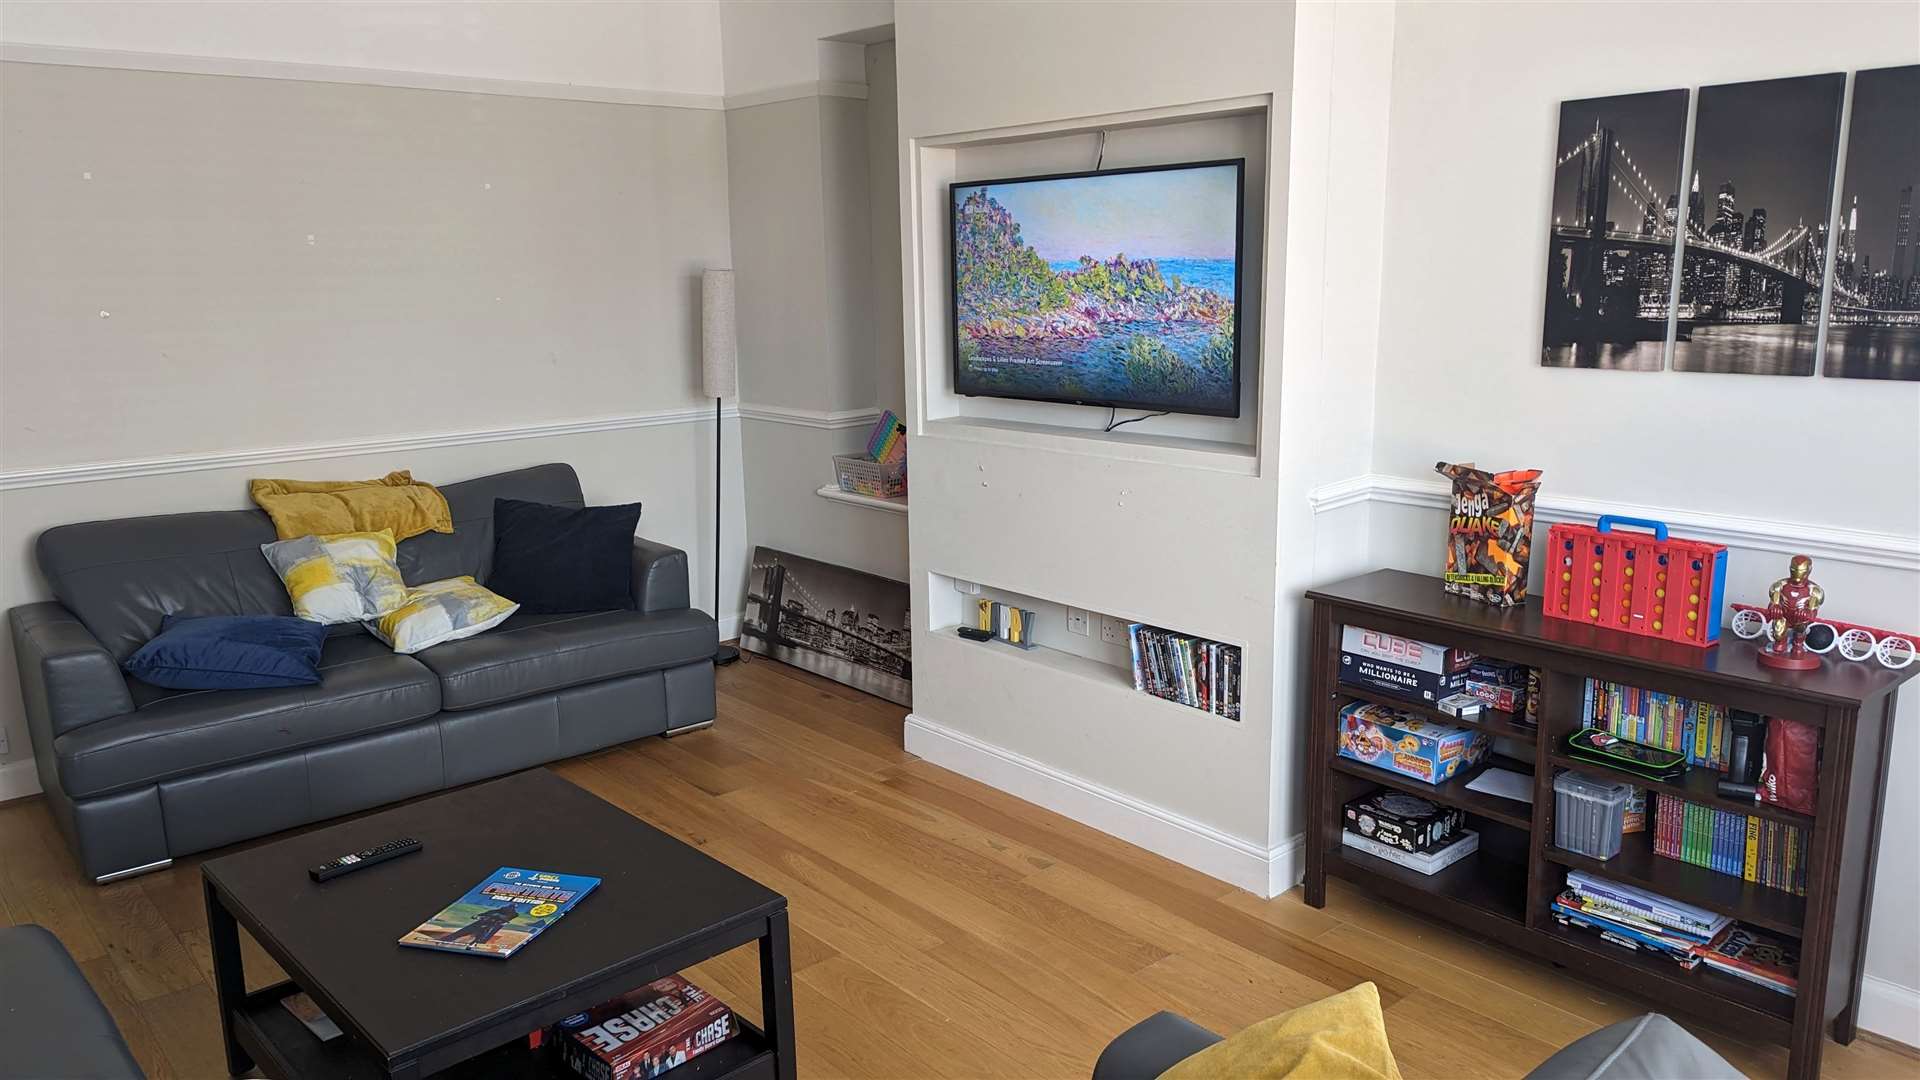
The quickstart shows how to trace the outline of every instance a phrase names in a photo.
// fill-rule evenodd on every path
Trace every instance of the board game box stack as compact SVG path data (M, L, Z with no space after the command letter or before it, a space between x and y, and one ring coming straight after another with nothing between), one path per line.
M1134 689L1236 721L1241 716L1241 652L1238 646L1188 636L1138 623L1128 626Z
M736 1017L726 1005L678 975L665 977L560 1022L552 1029L563 1065L582 1080L647 1080L715 1048L737 1034Z
M1725 772L1730 731L1728 710L1722 706L1692 701L1675 695L1588 678L1585 684L1583 712L1589 726L1600 728L1621 739L1684 753L1688 764L1707 766Z
M1804 896L1807 888L1808 848L1806 829L1773 819L1721 810L1669 796L1655 796L1655 853L1752 882Z
M1436 873L1478 851L1479 834L1465 828L1466 816L1458 809L1446 808L1405 793L1382 789L1347 803L1343 812L1342 844L1428 876Z

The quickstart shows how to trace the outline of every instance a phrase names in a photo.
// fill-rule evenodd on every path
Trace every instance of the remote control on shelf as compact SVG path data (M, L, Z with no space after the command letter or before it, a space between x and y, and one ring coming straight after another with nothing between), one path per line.
M420 850L422 845L416 838L401 838L360 852L344 855L309 869L309 876L316 882L322 882L385 861Z

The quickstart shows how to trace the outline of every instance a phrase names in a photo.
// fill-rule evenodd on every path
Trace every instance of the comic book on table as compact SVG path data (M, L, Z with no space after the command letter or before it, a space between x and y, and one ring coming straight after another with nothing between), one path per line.
M400 938L400 945L507 958L561 918L600 883L600 878L502 866L458 899Z

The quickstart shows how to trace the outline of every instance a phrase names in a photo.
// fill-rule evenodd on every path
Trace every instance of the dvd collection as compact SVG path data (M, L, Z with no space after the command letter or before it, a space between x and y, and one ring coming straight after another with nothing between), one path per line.
M1616 946L1669 958L1688 971L1704 965L1791 997L1797 992L1798 943L1661 895L1576 871L1567 874L1567 887L1552 903L1553 916L1563 925L1587 931Z
M1130 624L1129 633L1134 689L1236 721L1240 719L1241 699L1241 652L1238 646L1185 636L1142 624Z
M1692 701L1678 696L1589 678L1585 685L1583 714L1591 727L1602 729L1616 737L1685 754L1688 765L1706 765L1725 772L1729 737L1728 710L1721 706Z
M1808 868L1807 834L1803 828L1768 818L1717 809L1661 794L1656 797L1654 850L1657 854L1802 896L1806 895Z

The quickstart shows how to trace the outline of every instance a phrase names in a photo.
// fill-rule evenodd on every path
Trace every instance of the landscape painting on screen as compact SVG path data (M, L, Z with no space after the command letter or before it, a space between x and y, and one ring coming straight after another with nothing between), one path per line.
M1680 217L1679 190L1686 129L1687 90L1673 90L1562 102L1555 153L1542 352L1542 366L1655 371L1663 369L1670 316L1675 232Z
M1915 218L1916 186L1920 186L1920 65L1859 71L1855 77L1825 344L1824 374L1850 378L1920 380L1920 235Z
M1829 246L1827 235L1846 76L1838 73L1703 87L1698 91L1679 289L1678 332L1671 366L1681 371L1810 376L1815 372L1822 287ZM1854 244L1845 220L1834 239L1838 255Z
M1232 416L1239 415L1239 345L1235 316L1239 297L1242 160L951 185L954 371L956 393Z

